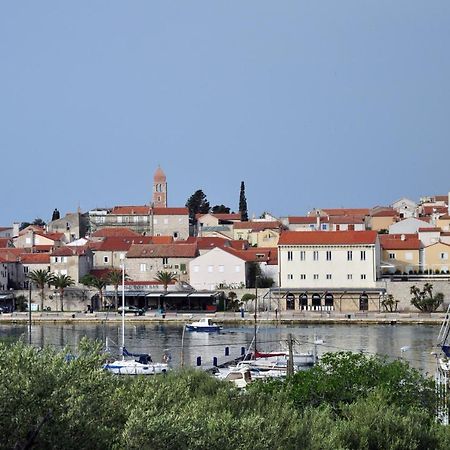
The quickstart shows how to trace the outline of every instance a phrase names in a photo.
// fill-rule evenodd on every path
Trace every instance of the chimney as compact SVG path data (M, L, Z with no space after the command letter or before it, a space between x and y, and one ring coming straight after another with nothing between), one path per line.
M320 230L320 213L317 209L316 214L316 230Z
M406 237L403 233L401 236L401 241L405 241L406 239Z
M19 230L20 224L18 222L14 222L13 225L13 233L12 237L17 237L19 234ZM449 196L450 198L450 194L449 192Z

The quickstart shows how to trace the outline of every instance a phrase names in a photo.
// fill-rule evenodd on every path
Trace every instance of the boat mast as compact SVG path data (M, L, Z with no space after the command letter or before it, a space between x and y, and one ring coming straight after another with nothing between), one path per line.
M122 337L121 348L122 360L124 360L125 335L125 255L121 253L120 257L122 264L121 262L122 276Z
M255 275L255 301L254 322L254 352L253 359L256 359L257 347L257 318L258 298L258 283L259 275Z

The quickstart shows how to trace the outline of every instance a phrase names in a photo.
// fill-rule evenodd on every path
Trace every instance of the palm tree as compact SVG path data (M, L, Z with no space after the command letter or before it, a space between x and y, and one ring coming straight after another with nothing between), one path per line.
M118 305L118 288L119 286L122 282L122 271L120 270L113 270L108 273L108 274L106 278L107 282L112 285L114 286L115 297L114 298L114 307L117 311ZM129 279L129 278L125 272L125 280Z
M154 279L162 284L163 284L164 290L164 294L167 294L168 289L168 285L174 281L177 281L177 274L173 272L162 271L158 271L155 278ZM159 307L159 300L158 302L158 309Z
M85 285L97 289L99 296L100 301L100 305L103 306L103 291L107 284L107 282L106 278L98 277L95 276L90 274L87 274L80 279L80 282Z
M71 277L64 274L58 274L56 275L52 275L51 281L50 282L55 288L59 290L60 297L61 311L64 311L63 307L64 303L63 305L64 292L66 288L71 286L75 284L74 280Z
M40 310L43 311L45 294L44 292L46 284L49 284L52 278L52 273L48 270L38 269L33 271L28 274L28 278L30 279L30 282L34 283L40 290L41 303Z

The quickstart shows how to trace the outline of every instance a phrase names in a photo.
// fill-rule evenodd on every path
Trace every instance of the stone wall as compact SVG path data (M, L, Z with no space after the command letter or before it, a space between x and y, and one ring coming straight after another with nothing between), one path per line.
M418 281L414 282L410 281L394 281L386 280L388 281L379 282L379 288L386 288L388 294L392 294L395 300L399 301L398 307L399 311L410 312L417 312L418 310L410 304L411 299L410 288L414 285L422 289L426 281ZM440 309L441 310L446 310L450 301L450 280L431 280L429 281L433 286L433 293L443 292L444 296L444 302Z

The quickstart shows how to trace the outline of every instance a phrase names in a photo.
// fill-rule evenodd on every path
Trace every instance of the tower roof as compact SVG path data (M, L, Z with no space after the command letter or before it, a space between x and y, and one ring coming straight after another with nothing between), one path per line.
M166 182L166 176L163 171L159 166L155 172L154 177L154 182Z

